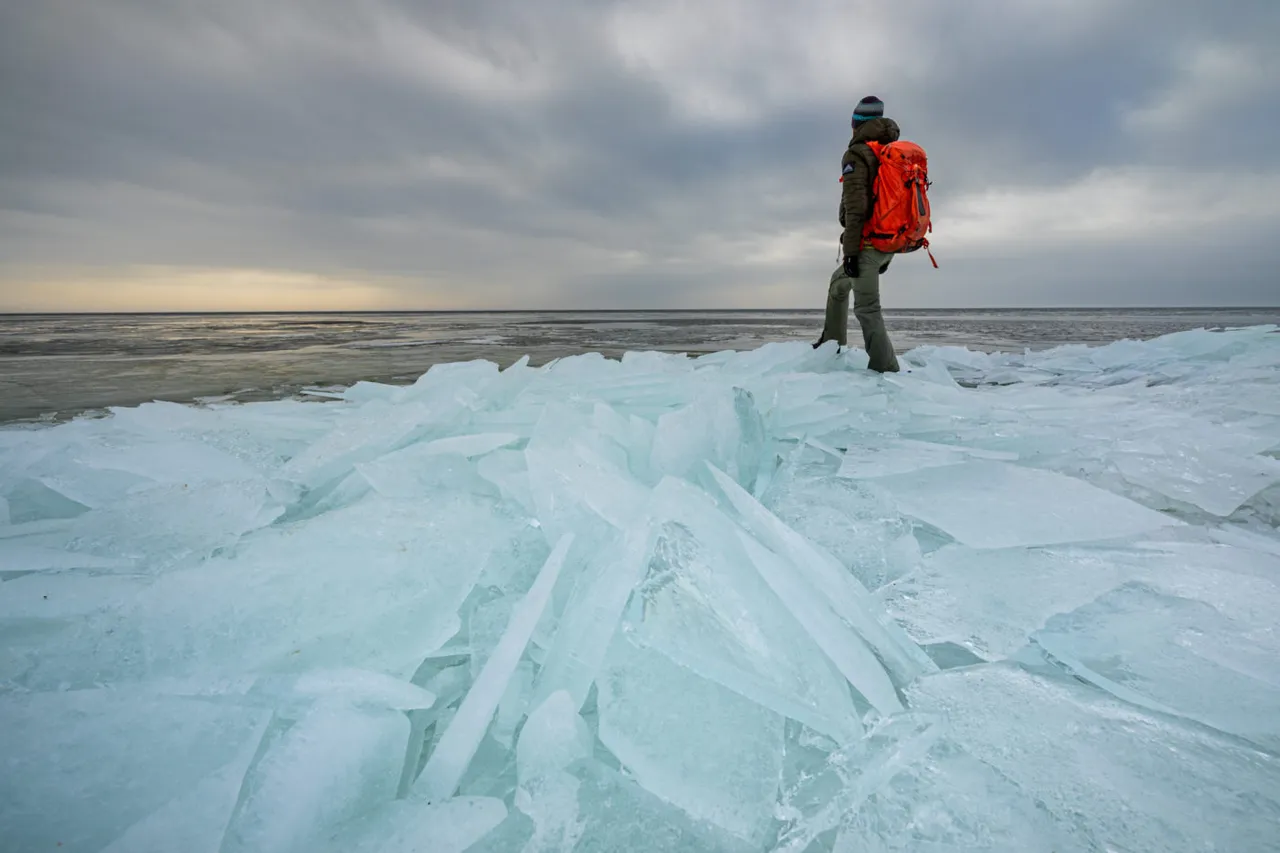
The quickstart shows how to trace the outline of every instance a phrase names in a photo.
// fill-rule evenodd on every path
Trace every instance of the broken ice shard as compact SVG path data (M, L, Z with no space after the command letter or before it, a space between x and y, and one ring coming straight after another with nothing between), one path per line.
M346 708L340 705L321 704L282 735L265 753L246 783L248 794L228 828L224 849L228 852L274 850L284 853L310 851L348 819L391 801L395 796L410 728L406 715L396 711Z
M939 528L963 544L980 548L998 548L1112 540L1180 523L1176 520L1080 480L1056 473L994 461L973 461L882 478L876 483L889 491L903 512Z
M424 797L434 802L446 799L454 793L486 730L541 616L549 601L552 590L564 564L573 538L567 533L557 544L525 598L514 609L505 633L472 686L449 727L444 733L419 777L416 788Z
M600 739L644 788L698 819L709 822L746 841L762 845L769 826L782 768L784 717L679 666L658 652L641 648L620 635L611 648L608 668L599 681Z

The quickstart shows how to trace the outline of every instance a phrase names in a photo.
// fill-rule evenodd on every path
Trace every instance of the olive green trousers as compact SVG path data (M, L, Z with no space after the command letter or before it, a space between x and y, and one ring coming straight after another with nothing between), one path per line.
M871 248L864 248L859 255L859 278L848 277L842 265L835 270L830 281L824 326L821 341L836 340L841 347L847 345L847 334L850 290L854 298L854 313L861 327L864 347L869 359L868 368L880 372L898 372L899 366L882 317L879 289L879 281L882 267L887 267L893 256Z

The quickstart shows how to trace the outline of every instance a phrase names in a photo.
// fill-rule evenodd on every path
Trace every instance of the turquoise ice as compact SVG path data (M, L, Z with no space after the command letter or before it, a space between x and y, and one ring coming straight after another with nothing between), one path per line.
M695 358L659 353L571 357L540 367L473 362L437 366L407 387L365 382L298 400L190 406L153 403L59 425L0 431L0 807L0 838L14 848L117 853L295 851L534 853L645 850L803 853L873 851L1272 850L1280 811L1280 333L1261 327L1030 353L980 353L932 346L903 354L900 375L867 374L858 354L786 343Z

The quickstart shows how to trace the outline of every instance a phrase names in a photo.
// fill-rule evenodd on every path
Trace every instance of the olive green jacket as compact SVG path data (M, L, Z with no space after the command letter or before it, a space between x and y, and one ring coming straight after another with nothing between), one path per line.
M866 143L877 142L885 144L899 140L900 127L892 119L877 117L861 124L855 131L842 160L842 194L838 221L844 229L841 239L844 255L855 255L860 251L864 224L871 214L874 204L873 189L878 168L878 160Z

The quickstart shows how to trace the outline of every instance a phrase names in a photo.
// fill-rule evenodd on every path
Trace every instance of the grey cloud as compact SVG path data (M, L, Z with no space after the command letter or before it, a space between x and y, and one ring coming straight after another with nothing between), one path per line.
M1229 91L1180 105L1189 118L1184 135L1133 140L1124 117L1177 83L1197 48L1220 42L1238 49L1271 45L1280 33L1280 6L1263 0L1209 4L1186 0L1122 0L1104 5L1093 27L1076 37L1048 43L1003 31L999 21L977 13L970 4L950 4L934 18L933 49L941 53L937 80L919 91L913 129L926 139L941 139L939 166L953 166L959 189L972 190L999 174L1030 182L1070 180L1101 166L1169 164L1187 167L1187 155L1213 142L1232 141L1232 154L1251 166L1268 165L1280 133L1280 86L1241 105L1232 103ZM1048 13L1037 28L1052 33L1056 22Z
M586 2L410 2L209 3L114 0L91 5L49 0L0 8L0 257L36 263L253 265L303 270L393 272L466 284L480 294L514 277L528 280L513 307L695 306L728 300L745 305L786 279L796 304L818 304L833 257L825 249L788 271L704 253L705 244L762 241L789 231L828 229L834 252L838 164L853 103L869 90L886 97L891 115L931 151L938 205L999 182L1052 188L1104 167L1165 165L1200 172L1228 155L1242 168L1270 170L1280 134L1277 87L1185 105L1191 121L1172 129L1135 127L1131 114L1183 86L1196 50L1213 43L1266 51L1280 32L1280 10L1269 0L1216 3L1140 0L1091 5L1087 26L1055 39L1053 12L1006 27L1001 3L903 3L889 26L931 71L925 79L850 78L844 97L765 94L787 60L807 45L774 43L755 61L716 62L723 46L709 40L704 49L719 84L758 108L748 119L714 120L681 110L679 89L618 56L604 25L618 4ZM903 290L948 304L1057 303L1069 277L1044 272L1068 268L1059 254L1038 268L1010 258L963 259L947 270L899 273L932 282ZM1184 302L1194 293L1170 286L1182 273L1127 258L1126 250L1083 245L1071 257L1111 258L1089 280L1117 283L1131 304ZM1226 263L1240 298L1276 301L1264 284L1276 259L1265 247L1234 244ZM825 4L738 3L741 27L786 39L781 15L805 15ZM489 84L428 54L433 38L494 69ZM867 33L825 33L849 48L851 70ZM1210 234L1193 251L1208 257L1233 236ZM1193 250L1156 242L1148 248L1164 258ZM1100 301L1117 291L1100 286L1083 292ZM644 264L607 260L638 251Z
M885 304L900 307L984 307L1006 305L1037 307L1127 307L1160 306L1187 307L1211 305L1246 307L1277 306L1280 289L1280 247L1269 234L1274 226L1254 227L1207 245L1179 246L1154 238L1123 245L1097 246L1065 255L1041 254L990 259L975 257L947 257L944 276L922 264L901 265L895 280L886 279ZM1276 309L1276 322L1280 322L1280 308Z

